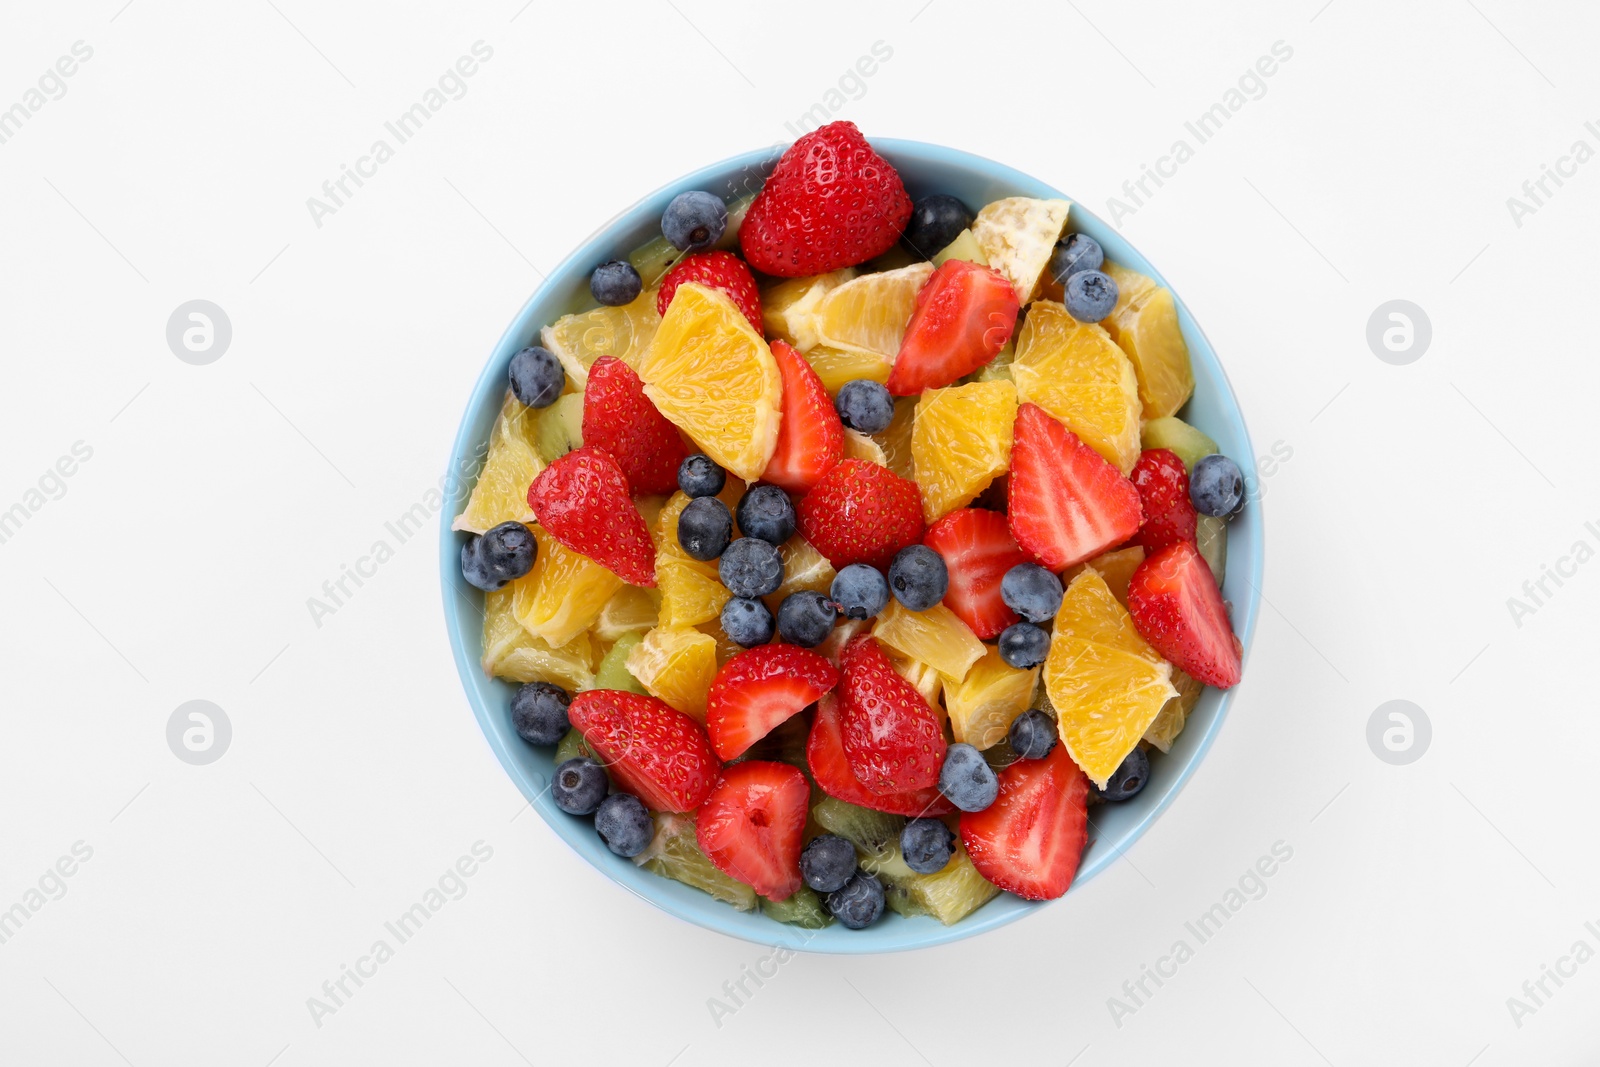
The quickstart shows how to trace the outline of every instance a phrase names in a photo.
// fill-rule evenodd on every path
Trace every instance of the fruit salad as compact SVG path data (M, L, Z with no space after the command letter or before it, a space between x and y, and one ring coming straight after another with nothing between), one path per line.
M1228 521L1245 503L1241 469L1181 414L1195 384L1171 292L1107 258L1064 200L1011 197L976 205L936 191L913 202L896 171L849 122L834 122L794 142L756 195L731 203L703 189L678 194L663 211L660 235L625 258L595 265L589 284L595 307L559 318L510 361L508 388L477 483L459 516L462 579L484 592L483 670L518 684L507 713L523 741L553 750L552 801L622 858L782 923L862 929L891 911L955 924L1002 892L1041 901L1068 891L1090 835L1089 807L1128 801L1143 789L1204 689L1239 682L1242 652L1221 593Z

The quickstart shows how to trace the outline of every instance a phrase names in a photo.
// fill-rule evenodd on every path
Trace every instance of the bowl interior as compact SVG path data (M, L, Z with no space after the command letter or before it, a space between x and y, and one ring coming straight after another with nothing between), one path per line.
M741 913L699 891L644 870L608 851L587 820L568 816L554 806L545 789L553 770L552 752L525 744L511 728L508 706L515 686L485 676L481 668L482 595L464 584L459 573L460 535L449 530L471 484L467 481L441 513L440 558L447 627L458 669L478 723L503 767L556 832L591 863L637 895L672 914L706 928L762 944L785 944L819 952L872 953L928 946L968 937L1016 920L1042 906L1004 894L950 928L928 917L906 918L890 913L868 930L850 931L835 925L817 932L785 926L755 913ZM758 190L777 153L771 149L744 154L686 176L617 216L552 272L508 327L474 388L454 445L450 472L472 471L501 404L511 355L536 340L541 327L565 313L591 306L586 280L594 265L621 256L658 234L659 217L670 197L689 188L712 189L729 199ZM1133 801L1094 808L1091 836L1073 890L1112 864L1174 799L1219 731L1230 694L1207 688L1169 753L1153 758L1149 783ZM876 138L873 146L898 169L913 199L934 192L953 194L973 208L1004 196L1066 197L1046 183L981 157L924 143ZM1179 296L1177 315L1191 355L1197 388L1181 416L1208 434L1248 472L1255 457L1238 404L1213 350ZM1224 596L1232 602L1235 631L1248 649L1257 619L1262 562L1261 508L1252 502L1230 525ZM1074 203L1067 227L1099 240L1110 260L1165 282L1159 272L1114 229Z

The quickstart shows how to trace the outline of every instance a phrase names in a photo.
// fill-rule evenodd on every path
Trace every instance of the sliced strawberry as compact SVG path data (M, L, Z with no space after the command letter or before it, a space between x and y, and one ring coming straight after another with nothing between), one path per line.
M1183 461L1172 451L1165 449L1149 449L1142 452L1129 477L1139 492L1143 521L1136 539L1149 555L1177 541L1195 542L1197 515L1190 498L1188 476Z
M799 861L811 790L802 772L790 764L749 759L727 767L702 804L696 817L698 845L721 872L750 886L769 900L783 901L802 885Z
M843 456L844 440L842 424L820 378L807 360L784 341L773 340L770 347L782 378L781 418L775 451L762 476L763 480L796 494L807 492Z
M893 395L917 395L924 389L943 387L987 364L1010 339L1015 326L1020 305L1012 285L995 270L963 260L952 259L939 266L921 289L886 386Z
M528 489L528 502L538 521L563 545L598 562L632 585L655 587L655 551L644 520L633 501L626 476L616 460L603 449L586 445L559 458L538 475Z
M688 255L663 276L657 298L657 312L664 316L677 289L684 282L694 282L722 292L742 311L758 333L763 330L759 290L748 266L731 252L719 250Z
M844 750L839 701L831 692L819 701L807 742L806 759L817 786L830 796L848 803L883 812L911 817L944 815L955 809L933 786L909 792L880 795L868 790L855 776Z
M575 694L568 708L568 719L606 763L608 771L622 789L637 796L648 807L657 811L688 812L698 808L716 779L720 766L700 723L655 697L623 691L594 689Z
M899 674L873 637L864 634L852 639L841 654L841 726L845 753L854 776L869 790L880 795L900 793L936 786L947 747L939 719L917 688Z
M977 871L992 884L1030 900L1056 899L1065 893L1074 879L1087 838L1086 806L1090 782L1060 743L1043 759L1016 761L999 773L999 796L988 809L960 815L960 836Z
M616 357L602 356L591 365L583 399L582 434L583 444L603 449L617 461L628 481L631 492L639 494L669 494L677 488L677 469L688 453L678 429L660 413L645 394L642 379L625 363Z
M718 671L708 691L706 727L715 752L724 760L734 759L779 725L817 700L837 683L840 672L820 654L793 644L760 645L735 654Z
M1120 472L1057 420L1037 406L1027 402L1018 408L1008 489L1008 520L1018 544L1055 572L1088 559L1128 539L1139 530L1141 515L1139 492Z
M898 550L920 541L925 533L920 491L916 483L898 476L884 466L862 459L843 459L826 472L796 506L797 526L803 537L838 569L859 561L886 570Z
M1000 585L1007 570L1030 559L1012 536L1005 514L978 508L963 508L949 513L929 528L923 543L937 551L948 569L949 585L943 603L982 640L994 639L1008 626L1018 621L1020 617L1003 603Z
M1212 571L1191 541L1178 541L1145 559L1132 574L1128 589L1128 607L1137 631L1159 654L1185 672L1208 685L1226 689L1238 683L1241 675L1242 645L1234 633Z

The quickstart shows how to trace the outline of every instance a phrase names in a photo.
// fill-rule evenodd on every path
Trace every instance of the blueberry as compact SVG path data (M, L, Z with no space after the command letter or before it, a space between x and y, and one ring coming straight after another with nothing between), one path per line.
M741 537L732 542L724 551L719 560L719 576L723 585L737 597L755 598L764 596L777 590L783 579L783 563L778 547L757 537Z
M677 475L679 488L691 498L715 496L725 487L726 472L702 452L688 455L681 463Z
M1108 780L1105 789L1096 789L1096 793L1106 801L1115 802L1128 800L1137 795L1144 788L1149 776L1149 758L1142 748L1135 747L1124 759Z
M595 828L610 850L617 855L629 858L636 856L647 848L654 836L654 824L647 809L639 799L627 793L617 793L605 798L595 812Z
M1043 567L1032 563L1022 563L1011 568L1002 578L1001 591L1003 603L1026 621L1038 623L1047 621L1057 615L1063 596L1063 586L1057 575Z
M718 558L727 547L732 536L733 520L725 504L715 496L693 498L679 515L677 537L680 545L686 553L696 560L709 561Z
M568 717L569 694L558 686L545 682L531 682L521 686L513 697L510 708L513 727L523 740L535 745L553 745L558 743L571 727Z
M945 562L934 549L918 544L901 549L893 559L888 574L888 583L895 597L907 608L913 611L924 611L939 603L948 589L948 572Z
M1190 477L1190 497L1195 509L1203 514L1214 517L1230 517L1243 507L1245 488L1242 472L1234 461L1222 454L1211 454L1200 459L1195 465Z
M569 814L586 815L594 812L605 798L610 783L600 763L589 757L576 757L559 764L550 787L552 799L561 810Z
M637 270L626 260L611 260L594 269L590 279L591 294L600 304L610 306L622 306L630 303L639 296L642 290L642 280Z
M749 490L738 502L736 516L742 536L757 538L776 546L784 543L794 534L796 526L794 506L783 489L773 485L757 485Z
M802 590L789 595L781 602L777 615L777 629L784 641L807 648L813 647L825 640L833 628L837 616L834 606L827 596L813 591Z
M493 576L508 580L514 580L527 574L532 568L537 549L537 543L528 527L521 522L513 520L499 524L482 535L478 548L480 559Z
M824 833L812 839L804 848L800 856L799 864L803 879L810 888L821 893L830 893L841 890L855 872L857 860L854 846L845 838L829 833Z
M1098 323L1111 313L1118 299L1118 288L1114 280L1099 270L1082 270L1070 276L1066 282L1064 301L1067 311L1078 321L1086 323Z
M1057 724L1047 712L1033 708L1014 719L1008 733L1008 742L1019 759L1042 759L1051 752L1059 739Z
M847 566L837 573L830 587L830 595L841 613L848 618L862 620L876 616L887 607L890 595L888 583L882 573L868 564L855 563Z
M765 644L770 641L775 631L773 616L763 602L755 598L733 597L728 600L721 612L720 621L724 633L732 641L744 648Z
M710 192L694 190L678 194L670 201L661 218L662 233L673 247L681 251L699 251L710 247L722 237L728 221L726 206L721 198Z
M968 812L977 812L987 809L997 797L999 785L996 773L985 760L983 754L971 745L957 742L949 745L938 781L938 789L956 808Z
M1064 286L1071 275L1084 270L1100 270L1104 260L1103 250L1097 241L1085 234L1074 233L1060 241L1054 247L1049 265L1049 270L1056 283Z
M962 231L970 227L974 219L972 212L957 198L944 194L933 194L916 201L911 215L902 234L902 240L908 249L929 260L956 239Z
M861 929L870 925L880 917L884 909L885 898L882 885L874 875L864 871L856 871L843 887L827 895L826 902L829 911L844 926L850 929Z
M565 384L565 372L556 356L545 348L535 345L523 349L513 356L509 368L510 387L518 400L527 407L538 408L548 407L560 396Z
M474 587L486 591L495 591L507 584L508 579L498 576L483 558L480 549L482 537L475 534L463 543L460 556L462 573L465 580Z
M1018 622L1007 627L999 636L998 647L1002 659L1009 665L1018 669L1029 669L1044 662L1049 650L1050 635L1037 625L1027 622Z
M906 865L917 874L933 874L945 868L952 856L955 836L944 822L936 818L914 818L905 825L900 836L900 844Z
M841 387L835 399L835 408L844 426L865 434L875 434L883 432L889 425L894 413L893 399L884 385L869 379L856 379L847 382Z

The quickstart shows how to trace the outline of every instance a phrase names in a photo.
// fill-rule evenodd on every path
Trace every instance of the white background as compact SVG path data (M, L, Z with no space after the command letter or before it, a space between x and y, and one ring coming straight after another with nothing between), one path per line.
M317 1065L327 1063L780 1063L1025 1063L1580 1064L1600 1057L1600 962L1589 962L1518 1026L1505 1002L1600 920L1593 797L1597 567L1584 566L1518 627L1505 603L1600 520L1593 479L1594 273L1600 163L1584 167L1518 227L1505 202L1600 119L1599 16L1588 4L1491 0L965 5L953 0L784 4L755 17L735 2L316 4L300 0L100 0L7 8L0 37L0 109L82 39L94 55L0 150L4 364L0 510L18 501L79 440L94 454L0 551L0 640L8 683L0 766L0 909L15 903L78 840L94 854L0 951L0 1063ZM1179 801L1119 864L1061 904L979 939L905 956L794 959L719 1027L706 1002L764 951L666 918L579 862L522 802L477 731L446 649L432 530L408 543L319 629L305 606L440 477L470 385L509 318L566 250L647 191L707 162L777 142L879 40L893 55L837 113L872 134L949 143L1037 174L1097 211L1279 40L1294 54L1240 112L1121 227L1183 295L1226 364L1261 452L1282 441L1294 454L1265 484L1268 604L1224 732ZM479 839L494 849L468 888L318 1028L308 1000ZM305 205L479 39L494 55L430 124L319 229ZM1267 888L1119 1027L1107 1004L1279 840L1295 850ZM234 724L231 750L205 768L179 762L164 740L169 714L190 698L216 701ZM1432 347L1408 367L1379 362L1364 340L1370 312L1393 297L1417 302L1433 321ZM214 365L182 364L164 340L168 314L195 297L226 309L234 341ZM1434 741L1420 762L1390 767L1367 748L1367 717L1395 697L1426 709Z

